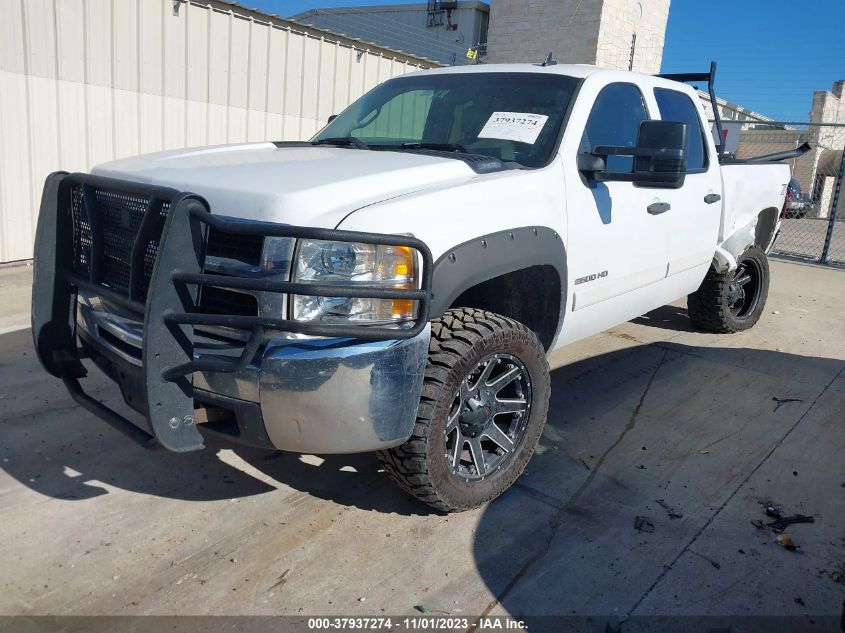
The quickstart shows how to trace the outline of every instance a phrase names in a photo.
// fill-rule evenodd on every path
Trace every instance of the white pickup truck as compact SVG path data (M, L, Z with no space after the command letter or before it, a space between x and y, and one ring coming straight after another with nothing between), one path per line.
M430 70L390 79L352 104L309 142L269 142L173 151L113 161L85 174L54 173L45 182L35 252L33 333L38 356L48 372L62 379L76 401L141 444L181 451L203 448L203 433L218 433L252 445L305 453L377 452L388 474L407 491L443 512L473 508L503 493L523 471L535 448L547 417L550 387L548 353L687 295L690 319L700 328L727 333L747 329L759 320L770 284L766 253L775 238L790 172L781 154L729 165L714 142L698 95L685 80L712 82L712 74L658 77L577 65L488 65ZM85 358L112 376L133 413L119 413L84 392Z

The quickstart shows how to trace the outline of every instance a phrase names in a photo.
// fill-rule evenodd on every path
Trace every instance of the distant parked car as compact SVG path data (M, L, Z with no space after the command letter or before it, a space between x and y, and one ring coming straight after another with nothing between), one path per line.
M809 194L801 190L800 185L796 179L792 178L788 183L785 203L781 217L786 218L797 219L804 218L813 206L813 202Z

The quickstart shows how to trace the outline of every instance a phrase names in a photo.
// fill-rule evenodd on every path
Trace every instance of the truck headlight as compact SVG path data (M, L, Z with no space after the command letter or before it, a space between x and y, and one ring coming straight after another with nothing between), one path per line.
M412 289L417 287L417 265L415 251L408 247L318 240L299 240L295 256L292 278L294 282L353 286L360 285L382 286L387 288ZM417 313L417 301L408 300L292 295L290 299L292 318L301 321L385 323L413 320Z

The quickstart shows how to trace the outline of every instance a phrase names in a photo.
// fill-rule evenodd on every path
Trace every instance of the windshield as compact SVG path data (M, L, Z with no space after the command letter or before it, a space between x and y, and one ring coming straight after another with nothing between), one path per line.
M483 72L421 75L394 79L381 84L355 102L313 138L312 142L330 139L358 139L373 149L439 149L484 155L530 167L541 167L549 163L556 146L565 113L579 80L564 75L533 73L501 73Z

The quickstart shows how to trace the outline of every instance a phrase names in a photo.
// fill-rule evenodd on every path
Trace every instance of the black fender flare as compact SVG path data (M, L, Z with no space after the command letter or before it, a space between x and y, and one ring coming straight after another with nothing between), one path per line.
M510 273L536 266L553 266L561 280L560 312L554 339L559 336L567 304L567 263L566 250L560 235L550 227L530 226L509 229L481 236L457 245L445 251L434 264L430 318L437 318L446 312L456 299L467 290L485 281Z

